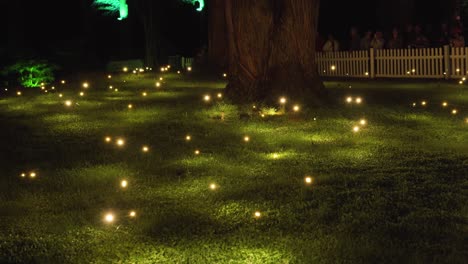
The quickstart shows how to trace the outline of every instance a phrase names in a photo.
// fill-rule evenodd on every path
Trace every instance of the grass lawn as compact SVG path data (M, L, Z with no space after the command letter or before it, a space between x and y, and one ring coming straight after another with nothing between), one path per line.
M302 107L299 113L291 111L294 102L287 102L285 115L263 108L264 117L250 105L237 107L216 96L223 91L223 79L211 80L165 73L161 89L155 86L157 74L122 75L107 79L106 75L88 76L89 89L81 89L82 78L74 77L46 93L28 90L16 97L16 91L2 92L0 96L0 263L88 263L92 262L151 263L466 263L468 258L468 119L468 88L446 82L408 83L374 82L325 82L336 102L328 107L317 109ZM346 103L347 96L361 97L362 104ZM106 223L106 213L114 213L114 222ZM115 144L119 137L125 141L123 147ZM211 102L203 102L206 94L211 94ZM121 187L121 180L129 182L126 188ZM72 100L71 106L65 106L65 100ZM364 117L367 125L359 124ZM110 84L119 91L108 89ZM141 151L147 145L149 152ZM309 175L311 183L304 181Z

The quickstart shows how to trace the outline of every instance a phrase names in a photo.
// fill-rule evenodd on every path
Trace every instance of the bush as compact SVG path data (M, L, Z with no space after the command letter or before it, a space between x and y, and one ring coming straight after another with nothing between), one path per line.
M8 67L4 70L3 74L8 75L13 75L13 74L17 77L18 81L22 86L27 87L39 87L43 84L47 84L55 81L54 72L57 68L56 66L51 64L45 61L28 60L30 61L21 61L14 64Z

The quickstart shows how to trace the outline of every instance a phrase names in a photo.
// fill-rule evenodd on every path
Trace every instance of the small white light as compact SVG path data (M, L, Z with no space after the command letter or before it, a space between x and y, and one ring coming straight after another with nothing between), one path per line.
M128 68L127 67L123 67L122 71L123 69L123 72L128 72Z
M353 100L353 98L351 97L347 97L346 100L347 103L351 103Z
M218 98L222 98L223 97L222 93L218 93L217 96Z
M110 223L114 222L115 218L113 214L111 213L107 213L104 218L104 221L108 223Z
M256 218L260 218L261 216L261 212L257 211L254 213L254 217Z
M205 102L209 102L211 100L211 96L210 95L206 95L205 94L204 99Z
M84 96L84 92L80 92L79 95L80 96Z
M357 97L355 101L356 101L357 104L361 104L362 102L362 98L358 97Z
M356 133L360 131L360 128L357 126L356 125L353 129L354 132Z
M122 188L126 188L128 185L128 184L127 180L122 180L120 184Z
M107 76L109 80L110 79L113 77L110 75Z
M244 140L245 142L249 142L250 141L250 137L248 136L244 136Z
M30 172L29 176L31 177L29 178L35 178L37 176L36 172Z
M129 216L132 218L136 217L136 212L134 211L130 211Z
M133 107L133 105L132 104L128 104L128 109L132 109Z
M212 190L216 190L217 189L217 185L213 183L211 184L210 184L209 188Z
M453 109L452 112L453 115L455 115L459 112L458 111L457 109Z
M142 149L143 152L149 152L149 147L147 146L143 146Z
M119 146L124 146L125 145L125 141L122 139L117 139L116 145L117 144Z
M304 179L305 183L309 185L312 184L313 180L313 178L309 176L306 176Z
M226 78L227 76L226 72L225 74L224 72L223 77Z
M146 97L147 95L146 91L145 93L144 91L142 94L143 97Z
M186 141L190 141L191 140L191 136L189 135L188 134L185 138Z
M192 67L187 67L187 71L191 72L192 71Z
M359 123L361 123L359 124L363 126L367 124L367 120L363 119L361 119Z
M85 82L82 84L83 88L87 89L88 87L89 89L89 83Z
M336 70L336 66L334 65L332 65L331 68L332 71L335 71Z
M197 155L201 154L200 153L200 151L199 150L195 150L194 154Z
M293 108L294 113L295 112L299 112L300 110L300 109L299 105L295 105Z
M109 143L113 140L112 139L111 137L105 137L105 142Z
M65 84L67 82L65 80L61 80L61 84Z
M70 100L66 100L65 103L66 106L69 107L72 105L72 101Z
M19 96L23 95L22 94L21 90L20 92L19 90L16 94Z
M287 99L285 97L281 97L279 101L281 105L282 103L284 105L287 101Z

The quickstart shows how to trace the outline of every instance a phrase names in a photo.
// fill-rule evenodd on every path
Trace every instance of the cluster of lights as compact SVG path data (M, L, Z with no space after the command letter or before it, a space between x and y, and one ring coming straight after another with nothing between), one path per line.
M28 173L26 173L24 172L19 175L23 178L26 178L28 176L32 179L36 178L37 174L36 172L32 171Z
M103 220L105 223L110 224L114 223L116 221L116 217L114 213L110 212L109 212L105 214ZM136 211L132 210L128 213L128 217L133 218L135 218L137 215Z
M122 147L125 145L125 140L122 138L116 138L115 143L117 146ZM104 140L105 140L106 143L110 143L112 142L112 138L108 136L106 136Z
M449 104L447 101L443 101L441 104L442 108L446 108L450 105ZM451 111L452 116L453 115L457 115L459 113L457 109L455 108L454 107ZM428 102L424 100L420 102L420 104L422 107L426 107L428 104ZM416 107L418 104L415 102L413 102L412 105L414 107Z
M361 97L358 97L354 98L350 96L349 95L346 99L346 103L350 104L354 103L357 104L361 104L363 100Z
M354 133L358 133L362 128L362 127L366 126L368 122L367 121L366 119L360 119L359 121L359 125L357 125L353 127L353 131Z

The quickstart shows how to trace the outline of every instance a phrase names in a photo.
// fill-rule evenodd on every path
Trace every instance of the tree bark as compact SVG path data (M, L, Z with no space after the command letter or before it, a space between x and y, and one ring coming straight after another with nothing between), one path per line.
M256 101L277 102L279 96L285 96L293 100L309 104L321 104L327 99L327 94L319 77L315 61L315 42L319 4L319 0L224 0L224 9L227 40L229 69L229 81L226 91L227 96L237 102Z

